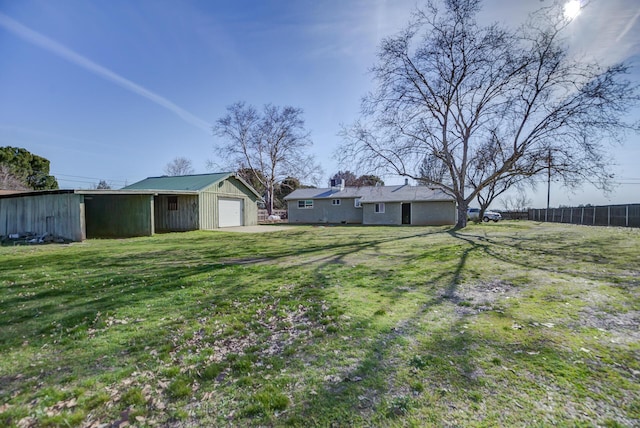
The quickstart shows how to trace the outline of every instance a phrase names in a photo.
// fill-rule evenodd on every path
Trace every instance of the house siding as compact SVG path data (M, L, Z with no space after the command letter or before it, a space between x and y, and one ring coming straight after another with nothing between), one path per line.
M84 208L83 196L76 194L57 194L53 195L39 195L0 199L0 235L8 235L14 233L21 233L30 232L40 235L47 233L75 241L82 241L85 237L85 229L83 212Z
M362 224L362 208L356 208L354 205L354 199L350 198L341 199L340 205L332 205L332 199L315 199L313 208L298 208L298 200L292 200L288 201L288 219L289 223L300 223L311 224L318 223L341 224Z
M398 225L402 224L402 204L398 202L385 202L385 213L375 213L375 203L362 203L363 211L363 224L370 225Z
M452 225L456 223L456 205L454 201L444 201L440 202L416 202L412 203L412 213L411 224L416 225Z

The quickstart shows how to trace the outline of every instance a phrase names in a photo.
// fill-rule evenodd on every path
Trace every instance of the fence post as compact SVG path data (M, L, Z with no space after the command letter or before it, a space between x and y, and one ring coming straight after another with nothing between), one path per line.
M608 208L608 216L607 214L608 220L607 225L610 226L611 224L611 207L610 205L606 208Z
M629 227L629 205L626 205L625 226L628 227Z
M581 213L581 217L580 224L583 225L584 223L584 207L582 207Z
M596 206L593 206L593 219L592 224L595 225L596 219Z

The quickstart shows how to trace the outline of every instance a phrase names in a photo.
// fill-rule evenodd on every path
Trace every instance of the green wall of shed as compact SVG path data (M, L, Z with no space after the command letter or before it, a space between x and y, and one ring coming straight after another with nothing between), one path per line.
M85 196L85 206L86 234L87 238L133 237L138 236L149 236L154 234L154 223L153 196L149 195L89 195Z

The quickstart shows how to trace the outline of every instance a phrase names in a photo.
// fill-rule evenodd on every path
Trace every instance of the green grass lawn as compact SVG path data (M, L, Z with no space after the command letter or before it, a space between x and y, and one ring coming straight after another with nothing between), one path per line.
M444 227L299 227L266 234L195 232L122 240L91 240L74 245L0 247L0 426L116 426L123 422L139 426L633 426L640 424L640 229L602 228L528 222L501 222L470 226L460 232Z

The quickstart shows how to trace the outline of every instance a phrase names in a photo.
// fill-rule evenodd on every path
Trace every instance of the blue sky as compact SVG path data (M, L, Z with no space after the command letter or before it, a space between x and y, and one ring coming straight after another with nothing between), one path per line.
M225 113L226 106L240 100L259 107L266 103L301 107L314 144L313 151L327 176L348 165L337 165L332 156L342 143L338 135L341 124L349 124L359 116L360 98L373 88L368 69L374 64L377 46L383 37L396 33L406 25L416 0L302 0L254 1L242 0L180 1L0 0L0 145L21 146L50 160L52 172L63 188L87 188L105 178L115 189L149 176L162 175L164 166L178 155L191 159L198 174L207 172L207 160L217 161L210 126ZM589 7L572 23L571 43L576 52L607 62L626 60L636 67L633 78L640 77L640 4L635 0L591 0ZM631 136L623 148L611 149L619 165L617 191L607 196L587 187L573 194L553 186L551 204L640 202L640 137ZM529 10L549 4L549 0L485 0L483 18L514 24L522 22ZM537 192L529 193L534 206L546 205L546 185L541 185ZM402 181L396 177L384 177L389 184Z

